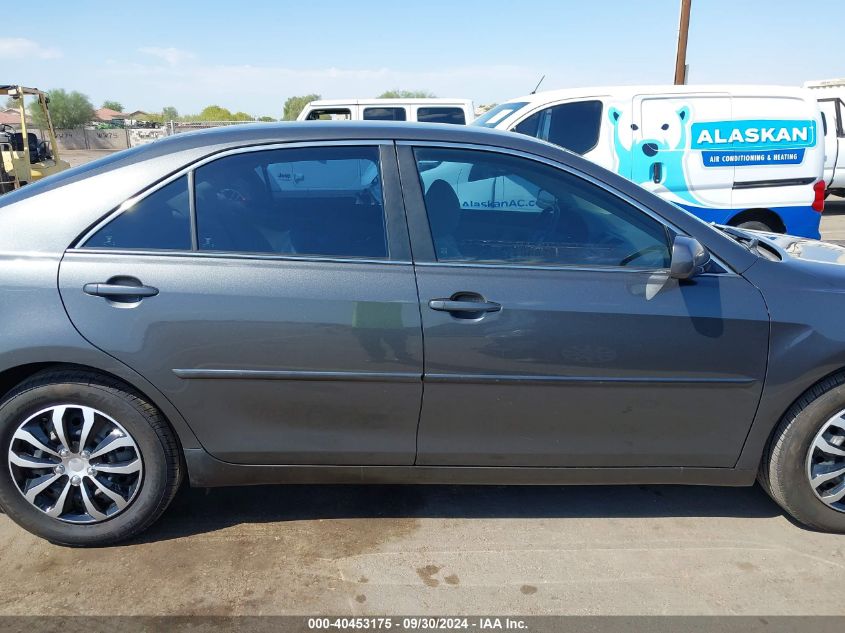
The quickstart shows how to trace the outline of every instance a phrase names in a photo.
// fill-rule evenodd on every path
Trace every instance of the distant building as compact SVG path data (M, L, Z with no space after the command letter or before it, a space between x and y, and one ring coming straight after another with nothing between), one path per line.
M0 125L6 125L19 128L21 123L19 110L12 108L7 109L0 109ZM26 120L27 126L32 124L31 118L27 115Z
M107 108L101 108L95 111L95 123L106 123L121 126L135 126L148 120L149 114L143 111L138 110L131 112L120 112Z
M123 113L107 108L102 108L95 110L95 121L103 123L111 123L117 120L122 120L126 117Z

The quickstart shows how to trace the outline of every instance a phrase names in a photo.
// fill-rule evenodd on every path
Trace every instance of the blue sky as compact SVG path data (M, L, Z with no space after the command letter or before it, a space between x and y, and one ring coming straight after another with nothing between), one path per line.
M473 98L476 103L498 102L529 92L542 74L547 75L542 89L613 84L672 83L680 0L522 0L518 2L461 0L353 1L345 0L160 2L151 0L113 10L104 2L45 0L27 27L0 31L0 81L83 91L98 107L104 99L117 99L128 109L156 111L169 104L188 114L212 103L257 115L279 116L287 96L316 92L327 98L369 97L391 88L426 89L440 96ZM842 0L693 0L689 48L690 83L770 83L799 85L805 80L845 76L845 38L841 37Z

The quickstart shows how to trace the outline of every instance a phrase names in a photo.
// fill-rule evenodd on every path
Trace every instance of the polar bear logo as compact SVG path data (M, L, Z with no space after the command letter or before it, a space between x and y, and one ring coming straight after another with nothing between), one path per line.
M683 200L695 204L700 203L692 194L686 179L683 162L684 157L690 146L690 110L688 106L683 106L676 110L669 109L661 116L650 116L650 127L639 134L640 140L635 141L630 148L625 147L620 134L620 123L624 114L618 109L612 106L607 112L613 128L613 143L618 166L618 173L630 178L634 182L654 191L656 183L660 190L668 190ZM640 130L638 126L632 123L630 128L636 132ZM659 179L655 184L655 170L659 170Z

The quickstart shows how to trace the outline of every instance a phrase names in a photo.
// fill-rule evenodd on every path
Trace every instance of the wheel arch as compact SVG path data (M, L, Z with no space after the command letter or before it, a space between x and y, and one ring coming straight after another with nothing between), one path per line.
M808 396L815 398L825 393L827 389L822 389L822 384L832 380L836 381L838 386L845 385L845 365L815 379L811 384L807 386L796 395L776 418L767 420L767 429L764 434L760 434L756 441L750 434L746 441L745 445L735 468L754 468L759 470L773 441L781 426L782 421ZM755 420L754 427L762 421Z
M46 370L55 370L68 369L92 372L117 381L136 392L159 410L176 437L182 453L188 448L202 448L195 435L181 415L164 395L139 375L128 376L129 371L115 371L115 367L109 368L79 363L55 361L36 361L7 368L0 372L0 402L15 387L35 375Z
M727 224L731 226L737 226L743 222L756 221L763 222L772 228L775 232L782 233L786 233L786 225L780 215L771 209L765 208L752 208L741 211L733 216L728 220Z

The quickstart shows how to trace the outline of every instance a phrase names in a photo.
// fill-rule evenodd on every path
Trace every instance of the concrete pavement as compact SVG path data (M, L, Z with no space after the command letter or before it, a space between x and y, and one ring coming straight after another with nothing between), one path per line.
M86 615L435 614L666 614L845 615L845 536L820 534L794 525L758 487L741 489L663 486L597 487L291 486L181 491L170 510L138 541L113 548L78 550L57 547L33 537L0 514L0 614ZM845 239L845 201L832 201L822 223L826 239Z

